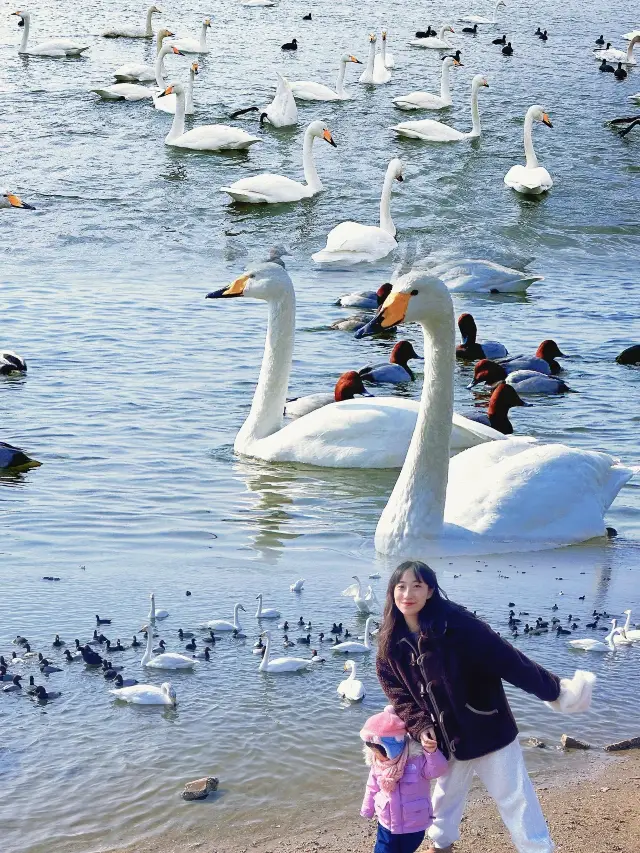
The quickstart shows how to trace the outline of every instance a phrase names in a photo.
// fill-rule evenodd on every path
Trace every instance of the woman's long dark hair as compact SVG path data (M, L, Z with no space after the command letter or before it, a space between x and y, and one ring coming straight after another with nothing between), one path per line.
M378 656L384 659L390 658L393 653L394 646L407 631L405 618L395 604L394 595L395 588L406 571L412 571L415 579L423 582L432 590L432 594L418 615L418 619L422 633L426 633L433 622L455 606L448 599L446 595L440 588L436 574L426 563L419 561L405 561L396 568L389 579L383 615L383 621L378 640Z

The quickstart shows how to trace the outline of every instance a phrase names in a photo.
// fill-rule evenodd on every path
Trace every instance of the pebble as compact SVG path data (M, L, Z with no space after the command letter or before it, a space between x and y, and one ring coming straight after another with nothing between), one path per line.
M218 787L219 781L217 777L205 777L186 783L181 795L183 799L189 801L203 799L207 797L210 792L215 791Z
M561 744L564 749L579 749L586 750L590 749L590 744L572 737L572 736L563 733L561 740Z

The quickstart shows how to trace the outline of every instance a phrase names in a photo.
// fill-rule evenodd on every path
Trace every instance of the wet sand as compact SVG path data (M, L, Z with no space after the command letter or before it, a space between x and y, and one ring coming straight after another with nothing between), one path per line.
M568 779L538 777L534 782L559 853L633 853L640 850L640 750L635 750L617 757L594 753L579 775ZM273 826L272 831L255 838L248 827L245 833L237 826L234 838L226 831L223 838L215 827L204 838L185 834L178 838L161 837L109 852L114 853L264 853L372 853L376 821L366 822L355 813L353 820L330 814L304 813L298 827ZM470 801L462 823L461 840L456 846L456 853L513 853L514 849L492 801L478 789ZM196 802L185 807L199 807ZM429 847L426 841L420 851Z

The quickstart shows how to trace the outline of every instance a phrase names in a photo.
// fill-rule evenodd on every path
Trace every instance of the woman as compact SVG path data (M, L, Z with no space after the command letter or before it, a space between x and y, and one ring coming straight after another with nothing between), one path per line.
M449 760L449 772L437 781L433 797L434 821L429 830L433 850L450 853L452 843L459 839L459 827L474 772L479 776L497 805L518 853L551 853L554 846L532 784L527 773L517 736L518 730L504 691L502 679L544 700L552 709L566 713L587 710L596 676L579 670L572 680L558 678L513 648L486 624L459 605L449 601L440 590L435 572L422 562L410 560L399 565L390 578L378 646L377 671L381 686L411 735L428 747L435 743Z

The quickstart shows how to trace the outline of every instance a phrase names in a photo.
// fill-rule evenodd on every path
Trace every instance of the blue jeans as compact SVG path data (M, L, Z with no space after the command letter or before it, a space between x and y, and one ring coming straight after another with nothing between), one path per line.
M425 836L425 831L402 834L394 834L380 824L378 824L378 828L376 842L373 853L415 853L420 846Z

